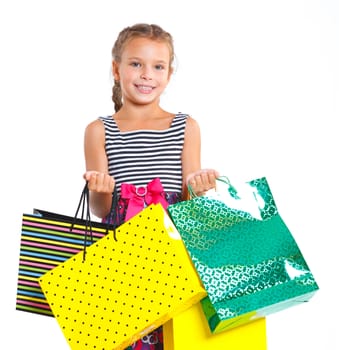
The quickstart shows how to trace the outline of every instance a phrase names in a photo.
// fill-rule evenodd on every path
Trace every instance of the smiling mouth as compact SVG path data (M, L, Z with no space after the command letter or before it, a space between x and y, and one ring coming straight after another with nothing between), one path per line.
M153 91L154 87L146 85L136 85L137 88L140 92L145 93L149 93Z

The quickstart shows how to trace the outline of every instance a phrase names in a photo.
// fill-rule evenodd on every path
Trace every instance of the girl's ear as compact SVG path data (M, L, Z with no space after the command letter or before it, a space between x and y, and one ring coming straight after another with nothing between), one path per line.
M120 80L119 67L118 63L117 62L113 60L112 63L112 71L113 77L115 81L119 81Z

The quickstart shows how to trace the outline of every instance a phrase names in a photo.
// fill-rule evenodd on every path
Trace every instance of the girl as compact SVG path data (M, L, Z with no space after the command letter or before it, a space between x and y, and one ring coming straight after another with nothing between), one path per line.
M157 25L137 24L121 31L112 49L112 69L114 82L112 99L115 107L115 113L110 116L98 118L87 126L85 132L85 159L87 172L83 175L90 191L90 207L94 215L105 220L109 216L112 202L112 193L115 187L119 197L119 206L118 225L128 219L127 215L131 191L137 196L145 196L148 186L160 187L160 194L167 203L171 204L188 198L187 183L191 185L194 192L199 195L215 187L215 181L218 174L215 170L209 169L201 170L200 151L201 144L199 124L193 118L185 114L165 111L160 106L160 97L170 80L173 70L174 53L172 36ZM132 349L163 349L161 327L151 334L132 345Z

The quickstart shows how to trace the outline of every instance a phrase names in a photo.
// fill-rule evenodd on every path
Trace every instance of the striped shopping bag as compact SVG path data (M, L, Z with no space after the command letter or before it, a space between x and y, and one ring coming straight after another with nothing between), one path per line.
M88 206L88 190L86 185L81 196L78 208L74 217L46 211L42 210L34 209L33 214L22 214L22 223L18 277L16 303L16 310L24 311L44 315L53 316L51 309L40 287L38 280L43 275L79 252L82 251L86 254L86 247L97 241L109 232L107 224L91 221L89 217ZM82 211L81 218L78 218L78 213ZM84 210L88 211L85 216Z

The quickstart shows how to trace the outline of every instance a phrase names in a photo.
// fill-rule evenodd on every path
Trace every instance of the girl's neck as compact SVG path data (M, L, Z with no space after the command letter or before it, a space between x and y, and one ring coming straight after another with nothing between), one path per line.
M148 120L161 118L167 116L169 113L165 111L158 105L135 105L127 104L122 106L122 108L113 116L117 120L141 120L146 119Z
M140 108L140 105L136 108L130 108L126 107L123 107L115 114L113 116L121 132L125 132L139 130L165 130L169 128L171 124L174 117L174 114L165 111L158 106L157 108Z

